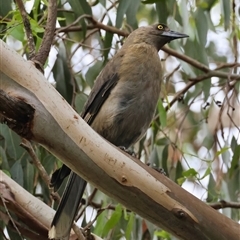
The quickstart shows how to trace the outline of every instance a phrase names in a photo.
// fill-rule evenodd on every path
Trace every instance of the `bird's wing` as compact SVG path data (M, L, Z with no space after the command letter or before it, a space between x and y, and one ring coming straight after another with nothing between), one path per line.
M119 79L118 73L114 73L110 75L104 79L102 79L104 74L101 73L99 77L96 81L99 81L99 83L94 85L95 86L92 90L89 96L89 98L87 102L81 115L88 124L91 125L91 124L99 110L110 94L111 90L115 87ZM103 82L102 84L100 83Z
M81 114L82 117L90 126L93 121L96 115L100 109L101 107L108 97L111 91L117 83L119 79L118 74L113 72L116 68L116 60L112 59L109 63L108 66L105 67L96 80L96 81L87 101ZM63 181L70 173L70 169L65 165L63 165L60 169L56 170L52 175L51 179L50 186L54 188L54 192L55 190L56 192L61 185Z

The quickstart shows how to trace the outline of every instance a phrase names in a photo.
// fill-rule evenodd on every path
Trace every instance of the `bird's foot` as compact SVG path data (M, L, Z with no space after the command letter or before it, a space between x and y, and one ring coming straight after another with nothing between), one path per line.
M123 146L119 146L119 148L128 154L133 157L136 157L136 155L134 151L129 149L127 149Z
M149 166L158 172L166 176L167 175L163 168L160 168L152 165L152 167L150 163L147 163L147 166Z

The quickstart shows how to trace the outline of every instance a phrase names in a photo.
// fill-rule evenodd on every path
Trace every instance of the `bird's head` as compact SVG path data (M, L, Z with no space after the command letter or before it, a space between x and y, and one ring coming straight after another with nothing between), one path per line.
M155 24L153 25L141 27L137 29L130 34L128 38L128 41L132 43L139 43L143 42L147 43L156 47L158 51L167 43L175 39L188 37L188 35L184 34L174 31L170 30L169 27L164 24Z

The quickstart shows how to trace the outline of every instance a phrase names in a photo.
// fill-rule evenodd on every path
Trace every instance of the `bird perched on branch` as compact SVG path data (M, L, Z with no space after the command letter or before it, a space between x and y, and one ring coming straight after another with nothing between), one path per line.
M139 140L145 134L154 115L160 92L160 88L162 77L162 70L158 52L165 44L175 39L188 37L187 35L172 31L165 24L156 24L151 26L141 27L132 32L125 41L122 47L110 61L106 65L97 78L81 115L84 120L97 132L106 139L117 146L128 148ZM68 182L52 223L52 227L48 234L51 239L68 239L73 221L86 186L86 181L74 173L64 164L61 169L56 171L53 175L51 184L56 191L66 176L71 172Z

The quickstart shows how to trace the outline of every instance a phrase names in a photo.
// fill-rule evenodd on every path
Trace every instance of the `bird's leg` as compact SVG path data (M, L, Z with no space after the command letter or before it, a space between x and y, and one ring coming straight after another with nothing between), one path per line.
M158 172L165 175L166 177L166 173L163 168L159 168L155 166L152 165L152 167L150 162L149 162L145 165L149 166Z
M119 146L119 148L131 156L136 158L136 154L133 150L127 149L123 146Z
M152 165L152 167L150 162L149 162L145 165L149 166L158 172L165 175L166 177L166 173L163 168L159 168L155 166ZM119 148L131 156L135 157L136 159L136 155L134 151L129 149L127 149L123 146L119 146Z

